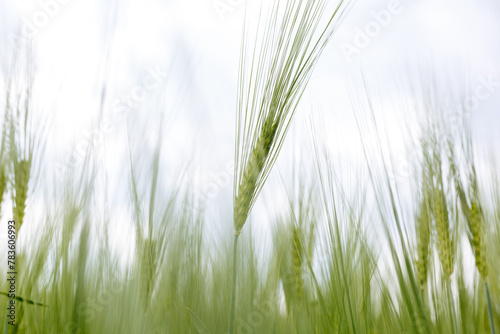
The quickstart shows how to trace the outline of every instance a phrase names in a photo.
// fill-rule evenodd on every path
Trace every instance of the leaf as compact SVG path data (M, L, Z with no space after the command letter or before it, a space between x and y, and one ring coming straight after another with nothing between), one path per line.
M195 326L197 330L200 334L210 334L210 332L203 322L199 318L192 310L187 307L186 306L187 311L188 311Z
M16 296L16 297L12 298L14 299L21 302L24 302L28 304L40 306L44 307L48 307L48 306L41 303L36 302L29 299L24 298ZM10 298L8 294L4 292L0 292L1 295L4 295Z

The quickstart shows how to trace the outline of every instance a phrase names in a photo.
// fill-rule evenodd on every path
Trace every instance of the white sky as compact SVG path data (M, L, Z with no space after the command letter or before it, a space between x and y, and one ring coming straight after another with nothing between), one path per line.
M212 174L226 175L231 181L220 188L209 204L209 215L216 231L231 225L232 178L230 167L234 153L234 130L238 60L241 30L245 5L243 0L220 18L212 0L123 0L119 1L67 0L34 36L37 69L35 99L42 118L50 119L51 136L48 160L57 165L71 144L84 140L86 132L93 132L99 125L99 100L101 84L106 77L105 46L111 35L107 97L104 114L110 117L113 130L97 148L106 158L110 180L119 181L124 164L119 153L124 149L126 122L135 127L136 138L144 139L133 144L141 148L145 156L152 152L155 117L148 110L162 110L167 123L164 135L164 179L167 184L175 184L180 173L194 155L199 175L194 184L200 189L210 184ZM359 138L346 85L348 79L362 68L370 80L379 84L372 86L384 108L378 111L387 124L397 156L402 156L406 134L403 128L406 111L402 106L414 96L399 83L407 79L404 70L423 68L431 58L435 68L452 70L467 67L472 88L478 85L480 78L492 77L500 83L500 2L491 0L468 1L462 0L402 0L395 5L387 0L357 1L324 53L298 110L291 134L302 134L295 140L288 138L277 167L284 174L293 144L308 147L308 123L311 114L321 115L324 128L333 140L332 149L351 158L361 164ZM7 37L41 12L44 5L56 1L0 0L0 51L4 76L9 67L11 44ZM113 104L141 83L150 68L159 68L169 74L162 87L152 91L124 121L113 118ZM490 145L500 124L500 85L480 105L470 120L474 125L479 143ZM374 21L373 13L392 7L399 9L377 35L349 61L342 51L342 46L353 45L358 32ZM277 209L265 203L279 203L287 199L277 180L271 178L253 212L254 228L268 232L269 212ZM116 14L116 32L108 28L112 14ZM118 200L112 204L123 215L121 207L128 205ZM137 125L150 124L147 131ZM224 0L217 3L232 3Z

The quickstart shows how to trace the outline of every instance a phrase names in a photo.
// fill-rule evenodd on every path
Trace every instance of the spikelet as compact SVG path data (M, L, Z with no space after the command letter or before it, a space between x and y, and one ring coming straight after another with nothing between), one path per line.
M30 175L30 161L28 160L22 159L18 161L14 161L14 187L13 200L14 204L13 213L14 219L19 228L22 226L24 219L28 189L28 183Z
M239 235L248 217L252 202L256 192L258 180L263 170L264 165L268 157L274 141L279 120L273 122L273 120L268 118L262 127L260 135L253 149L246 167L241 181L238 188L238 193L235 200L234 211L234 222L236 235Z

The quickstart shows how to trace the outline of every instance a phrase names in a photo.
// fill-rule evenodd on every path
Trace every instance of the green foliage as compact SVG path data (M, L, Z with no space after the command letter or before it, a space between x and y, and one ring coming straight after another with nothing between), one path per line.
M0 154L0 200L5 217L4 193L11 190L13 215L20 223L27 220L19 239L26 242L18 249L17 316L15 326L8 326L3 315L0 320L0 328L10 333L226 333L231 321L235 333L283 334L288 333L492 333L500 324L500 187L494 166L491 175L480 182L471 148L473 139L448 133L441 127L422 127L420 145L416 148L421 158L414 167L418 186L411 192L412 204L407 208L402 205L398 189L389 176L390 166L384 162L381 175L374 172L375 159L368 154L382 155L381 147L370 151L364 146L371 184L365 184L360 176L353 190L344 188L341 173L331 153L314 141L312 160L316 169L310 179L302 169L296 176L300 185L287 192L274 194L288 199L286 209L269 214L273 221L271 242L265 243L249 231L239 235L277 157L298 102L321 51L333 32L332 20L315 36L316 19L323 14L325 1L288 2L283 9L287 14L284 19L271 21L271 26L280 26L285 33L279 34L265 30L263 48L250 65L243 63L240 77L233 220L240 248L233 239L208 229L206 212L193 209L191 192L165 186L164 179L169 177L161 159L163 132L161 125L152 158L142 159L129 147L124 179L129 183L122 190L129 199L123 214L125 221L119 228L132 231L131 236L120 235L116 252L117 228L110 225L111 220L97 189L106 194L111 190L106 182L99 183L105 174L102 167L88 157L81 168L69 171L44 199L45 213L37 218L29 216L28 195L33 193L39 163L34 157L41 154L43 146L35 140L37 133L29 121L29 108L15 108L7 101ZM9 301L7 281L1 280L0 305L3 310ZM468 152L461 163L458 158L457 149ZM277 1L270 14L275 18L280 8ZM353 99L361 103L366 96L358 93ZM343 14L339 7L332 17ZM437 138L446 138L446 145Z

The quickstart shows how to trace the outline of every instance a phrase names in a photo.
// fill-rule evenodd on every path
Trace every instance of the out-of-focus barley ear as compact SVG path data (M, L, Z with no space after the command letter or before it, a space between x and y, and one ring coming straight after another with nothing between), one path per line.
M438 161L434 166L437 170L435 181L433 187L433 197L432 201L433 207L433 214L436 228L438 253L444 278L449 282L450 282L454 266L453 240L451 232L448 211L445 194L443 189L443 185L441 171L441 163Z
M418 249L417 270L419 276L419 280L421 288L424 289L426 284L428 271L429 267L430 251L430 230L431 218L432 220L428 199L428 195L424 192L424 197L421 201L417 218L417 230L418 236L417 245Z
M297 301L300 301L302 298L304 286L302 275L302 266L303 250L300 233L300 229L296 226L292 226L292 250L291 255L292 253L293 274L294 278L294 291Z
M8 155L8 151L9 137L8 137L10 110L10 83L6 90L6 102L2 127L2 131L0 151L0 218L2 214L2 206L5 192L7 191L9 178L8 177L8 166L9 162Z
M468 133L463 140L462 145L465 149L468 171L467 177L469 181L469 200L468 198L459 173L453 145L449 142L448 149L450 168L454 181L455 189L457 193L461 209L467 223L469 242L475 258L475 263L481 278L484 280L490 324L491 333L495 333L494 323L488 284L488 267L486 255L485 217L480 204L479 195L479 190L474 160L471 137Z
M461 209L467 223L468 233L470 245L475 258L475 263L481 277L486 281L488 274L488 270L485 251L484 217L479 199L479 191L478 191L474 165L473 166L472 156L468 157L469 168L470 170L468 177L470 181L470 194L468 197L462 183L455 159L453 147L449 144L450 168L453 178Z
M26 70L27 82L22 82L22 91L17 94L12 93L8 97L8 107L6 111L4 131L3 132L4 141L6 141L5 151L8 156L7 172L6 173L9 186L11 193L13 205L13 216L19 229L23 226L29 193L33 191L38 180L40 164L40 158L43 154L46 138L46 126L41 120L37 120L36 125L32 113L33 67L32 63ZM13 96L17 99L15 104L10 101Z
M482 212L477 200L471 199L470 216L469 227L471 234L471 244L475 258L475 262L478 270L482 279L486 281L488 274L488 268L487 264L485 251L484 232L484 220Z
M14 197L14 203L13 212L14 218L20 229L24 221L25 212L28 193L28 184L30 176L30 172L31 164L29 160L23 159L18 160L20 161L14 161Z
M421 184L419 205L417 209L416 221L417 239L417 270L420 286L422 290L424 289L427 281L429 266L431 246L431 232L432 216L430 198L432 198L430 180L429 180L432 174L428 153L427 155L427 146L424 142L423 151L424 159L422 163L422 177Z
M451 275L453 274L456 254L455 242L452 230L450 224L450 219L446 197L444 188L443 173L443 166L441 158L441 148L436 140L433 147L433 159L430 165L431 167L432 183L433 187L432 194L432 199L434 220L436 228L438 253L444 279L448 295L448 302L452 319L452 325L454 329L454 333L458 334L458 327L457 318L451 286ZM437 135L435 138L439 138Z
M0 216L1 218L2 211L2 207L4 195L7 189L7 173L6 168L2 157L2 161L0 163Z

